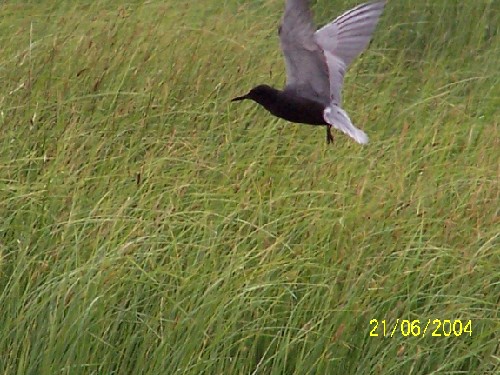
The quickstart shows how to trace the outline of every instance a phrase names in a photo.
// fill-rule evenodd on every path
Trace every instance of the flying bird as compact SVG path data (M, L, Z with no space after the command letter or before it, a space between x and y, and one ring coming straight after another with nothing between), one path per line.
M266 85L258 85L245 95L234 98L232 102L250 99L261 105L273 115L295 123L326 126L327 144L333 141L331 130L332 126L348 135L360 144L368 144L368 137L364 132L353 125L348 115L341 107L341 93L345 72L351 63L368 45L385 5L386 1L379 1L362 4L348 11L318 30L314 26L308 0L287 0L284 13L279 30L280 43L284 56L286 68L286 85L282 91Z

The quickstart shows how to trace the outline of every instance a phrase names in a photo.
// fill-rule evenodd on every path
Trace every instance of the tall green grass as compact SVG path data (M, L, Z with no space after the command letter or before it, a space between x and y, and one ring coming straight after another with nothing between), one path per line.
M370 48L351 68L345 81L345 107L355 123L368 133L372 143L362 148L338 133L334 146L326 146L323 129L278 121L253 103L231 105L229 99L262 82L281 87L286 79L276 31L284 1L229 1L69 2L53 0L2 3L0 27L0 364L0 374L434 374L492 374L500 372L499 322L500 286L499 202L500 4L497 0L459 1L390 1ZM391 327L399 320L459 319L472 321L472 334L446 337L404 337L399 329L392 337L370 337L371 319L386 320ZM320 0L314 6L318 22L324 24L356 1Z

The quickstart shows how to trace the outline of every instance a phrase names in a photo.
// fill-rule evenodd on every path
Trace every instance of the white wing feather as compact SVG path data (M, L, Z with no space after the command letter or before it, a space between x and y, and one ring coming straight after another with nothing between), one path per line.
M351 63L368 45L385 5L385 1L374 2L362 4L344 13L332 22L315 32L314 37L316 42L323 51L328 69L330 92L330 104L325 110L323 116L326 122L348 135L360 144L368 144L368 136L361 130L354 126L346 112L340 107L342 100L341 94L345 73Z
M314 35L316 43L320 46L324 53L329 72L330 90L330 94L331 100L339 104L341 103L341 92L345 73L348 67L351 63L368 45L385 5L385 1L369 3L362 4L346 12L337 18L332 22L319 29Z

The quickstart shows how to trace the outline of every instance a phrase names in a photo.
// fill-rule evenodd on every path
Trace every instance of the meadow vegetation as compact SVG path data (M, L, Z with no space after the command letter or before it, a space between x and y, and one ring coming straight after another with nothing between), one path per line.
M128 1L48 1L2 2L0 24L0 374L498 374L500 367L500 243L499 239L500 3L495 0L389 1L370 48L350 69L345 81L344 104L354 123L368 133L371 142L364 148L338 132L333 146L326 145L323 128L290 124L273 117L253 103L231 104L230 99L263 82L282 88L285 75L276 29L283 10L283 0ZM391 330L398 320L420 320L423 329L429 319L471 321L472 334L404 336L399 328L382 337L382 319ZM320 25L359 2L352 0L317 0L313 6ZM379 320L378 337L370 337L372 318Z

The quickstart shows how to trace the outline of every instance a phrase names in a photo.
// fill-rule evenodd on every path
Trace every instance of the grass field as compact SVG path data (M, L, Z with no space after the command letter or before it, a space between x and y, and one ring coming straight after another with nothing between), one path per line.
M356 125L368 132L371 142L363 148L338 132L333 146L326 145L324 129L291 124L275 118L253 103L231 104L230 99L263 82L282 88L285 76L277 35L283 0L128 1L47 1L1 2L0 29L0 374L498 374L500 370L500 186L500 1L390 0L369 50L351 68L345 80L344 105ZM313 7L320 25L360 2L352 0L318 0Z

